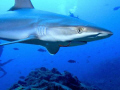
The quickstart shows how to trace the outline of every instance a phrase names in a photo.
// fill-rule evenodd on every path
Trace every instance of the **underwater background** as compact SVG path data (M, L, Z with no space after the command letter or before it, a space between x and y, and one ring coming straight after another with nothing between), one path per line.
M48 11L52 12L69 16L70 14L71 13L83 20L93 23L98 26L105 28L113 32L114 34L110 37L106 39L90 42L85 45L78 46L74 47L62 47L56 55L50 55L46 50L44 47L35 45L21 44L18 43L4 46L0 46L0 55L1 53L0 59L0 63L5 62L8 60L13 59L10 63L7 64L2 67L7 73L4 77L0 78L0 90L6 90L12 86L12 85L18 81L20 76L27 76L30 72L36 68L45 67L49 69L56 68L61 72L65 71L64 70L68 71L79 78L79 80L87 85L91 85L99 88L102 90L120 90L120 8L120 0L31 0L35 8L41 10ZM14 0L0 0L0 14L4 13L5 12L14 5ZM0 75L4 74L0 71Z

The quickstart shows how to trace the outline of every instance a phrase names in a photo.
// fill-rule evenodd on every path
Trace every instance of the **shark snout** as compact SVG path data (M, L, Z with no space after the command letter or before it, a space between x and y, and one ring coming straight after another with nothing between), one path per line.
M86 27L87 30L89 34L86 39L83 40L86 41L93 41L102 39L110 37L110 36L114 34L110 31L102 28L96 27Z
M93 33L96 37L108 37L114 34L110 31L106 29L97 27L87 27L87 29L88 31Z

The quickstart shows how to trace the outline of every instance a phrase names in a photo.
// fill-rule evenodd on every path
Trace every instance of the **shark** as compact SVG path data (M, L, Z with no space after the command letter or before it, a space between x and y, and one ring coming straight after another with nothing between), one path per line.
M2 14L0 14L0 39L8 42L1 43L0 46L13 44L16 43L22 43L27 44L38 45L42 46L46 48L50 54L55 54L59 51L60 47L69 47L73 46L84 45L88 42L94 41L110 37L110 36L114 34L110 31L106 29L99 27L96 26L84 20L72 17L59 14L46 11L39 10L35 9L31 1L32 0L15 0L15 2L14 6L9 9L9 10Z

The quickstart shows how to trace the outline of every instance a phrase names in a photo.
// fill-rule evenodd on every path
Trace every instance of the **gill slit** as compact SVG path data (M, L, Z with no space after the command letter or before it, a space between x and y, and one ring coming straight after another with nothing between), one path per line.
M36 28L36 32L38 37L46 35L46 27L44 26L39 26Z

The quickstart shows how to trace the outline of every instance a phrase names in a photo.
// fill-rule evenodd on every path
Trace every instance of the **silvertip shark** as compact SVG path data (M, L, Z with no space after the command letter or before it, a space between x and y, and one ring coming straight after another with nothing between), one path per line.
M46 47L50 54L55 54L59 51L60 47L66 47L82 45L87 44L87 42L103 39L109 37L114 34L112 32L105 29L94 26L87 22L83 20L75 18L68 16L58 14L50 12L44 11L39 10L35 9L30 0L15 0L15 5L11 8L5 13L0 15L0 39L7 41L6 43L1 43L0 46L5 45L16 43L22 43L29 44L40 45Z

